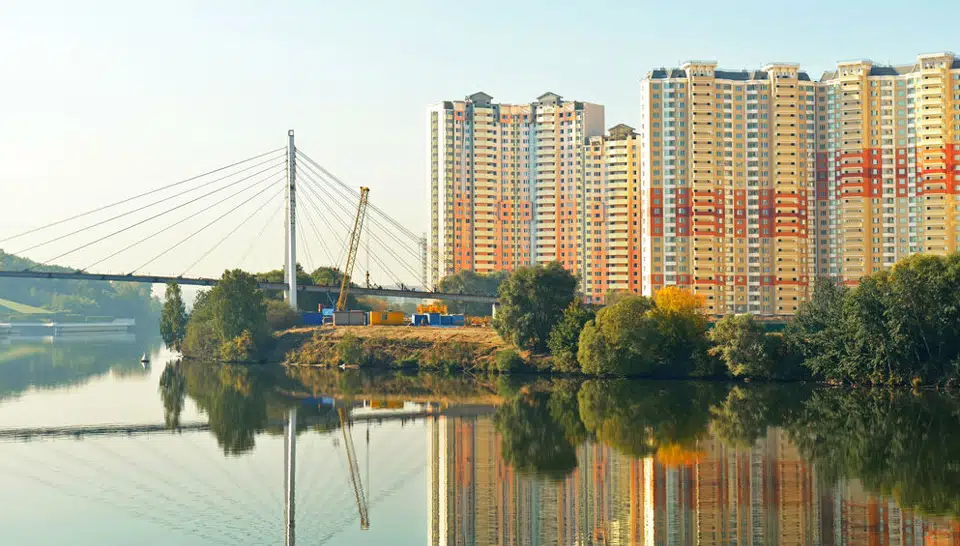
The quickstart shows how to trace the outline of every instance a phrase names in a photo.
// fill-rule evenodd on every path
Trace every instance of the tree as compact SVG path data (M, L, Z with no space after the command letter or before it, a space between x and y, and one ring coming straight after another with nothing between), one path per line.
M716 363L707 353L706 322L698 305L690 305L698 300L680 296L667 300L664 308L660 308L651 299L641 296L631 296L600 310L595 319L585 325L579 341L578 361L584 374L665 377L713 376L717 374Z
M553 358L553 370L563 372L576 372L581 370L577 357L579 349L579 341L582 330L587 323L595 318L595 313L583 305L576 299L563 312L563 319L551 330L547 343Z
M545 350L548 335L562 315L563 311L574 300L577 283L576 278L558 263L552 262L544 266L522 267L511 274L501 285L499 289L500 304L493 322L494 327L501 337L519 347L539 351Z
M253 275L240 270L225 271L215 287L206 292L199 293L187 325L182 351L190 357L219 359L226 355L232 360L246 360L236 357L245 351L249 358L255 358L264 348L270 336L267 320L267 308L263 293L258 289L257 280Z
M479 274L470 270L465 270L446 277L441 280L438 286L439 292L497 296L500 285L509 277L509 273L505 271L497 271L487 274ZM448 304L449 312L458 313L474 316L489 316L491 312L491 305L483 303L472 303L453 301Z
M171 282L166 285L165 297L160 320L160 332L165 345L173 350L180 351L186 330L186 326L188 318L183 300L180 286L175 282Z
M735 377L758 378L769 378L773 376L774 356L770 351L772 347L762 326L750 315L725 316L711 329L707 337L716 345L709 350L712 355L721 357L725 363L730 374Z

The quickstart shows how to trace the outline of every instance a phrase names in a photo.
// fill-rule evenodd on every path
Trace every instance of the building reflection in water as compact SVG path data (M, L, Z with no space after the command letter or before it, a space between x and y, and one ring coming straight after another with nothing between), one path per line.
M924 517L898 507L895 501L865 492L856 480L827 485L818 479L815 467L805 461L781 429L769 428L767 436L748 449L729 448L713 434L697 442L696 451L678 451L637 460L599 443L584 443L577 448L578 468L560 481L516 474L501 457L500 440L491 417L440 417L429 420L427 442L428 546L609 544L614 545L781 545L880 546L960 544L960 525L946 517Z

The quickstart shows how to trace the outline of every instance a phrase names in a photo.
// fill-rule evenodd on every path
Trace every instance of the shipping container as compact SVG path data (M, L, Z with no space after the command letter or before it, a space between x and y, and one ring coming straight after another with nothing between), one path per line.
M459 314L457 315L450 315L452 321L451 326L465 326L465 315Z
M453 324L452 316L450 315L441 315L440 318L440 326L452 326Z
M367 324L368 313L364 311L341 311L337 312L334 312L334 325L339 326L363 326Z
M441 313L428 313L428 324L431 326L441 326Z
M324 321L324 315L321 313L304 312L301 313L303 324L308 325L322 325Z
M411 323L415 326L425 326L429 325L429 318L427 314L424 313L420 314L416 314L412 315L412 319Z
M404 312L392 311L381 312L377 311L373 311L369 313L369 325L403 325L405 322L405 316Z

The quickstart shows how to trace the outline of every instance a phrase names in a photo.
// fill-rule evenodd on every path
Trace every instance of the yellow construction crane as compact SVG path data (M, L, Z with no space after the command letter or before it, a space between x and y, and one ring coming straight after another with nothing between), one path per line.
M355 223L351 235L346 264L343 274L339 296L336 306L336 311L344 311L346 307L350 281L357 256L360 239L368 201L369 188L365 187L361 187L360 199L355 219Z

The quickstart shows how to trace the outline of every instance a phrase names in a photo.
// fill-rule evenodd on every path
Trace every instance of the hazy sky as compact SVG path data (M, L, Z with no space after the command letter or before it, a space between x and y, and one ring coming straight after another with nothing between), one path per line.
M877 62L910 63L918 53L956 49L960 4L950 0L901 2L887 0L678 2L519 2L363 1L169 0L165 2L0 0L0 237L162 185L284 145L288 128L297 130L297 146L352 186L369 185L372 200L419 234L427 228L425 108L430 104L484 90L500 101L529 102L545 91L606 105L606 125L638 122L638 82L649 69L690 59L713 59L729 69L756 67L771 61L797 62L815 78L842 59L869 57ZM210 275L233 264L261 223L248 233L241 231L193 272ZM253 269L279 266L282 242L279 224L245 264ZM149 272L176 274L216 241L211 238L152 266ZM61 261L80 268L117 248L109 245L80 252ZM132 268L146 253L103 263L102 270ZM42 261L57 254L52 245L29 255ZM0 245L10 253L26 247L18 241ZM313 243L315 263L322 251Z

